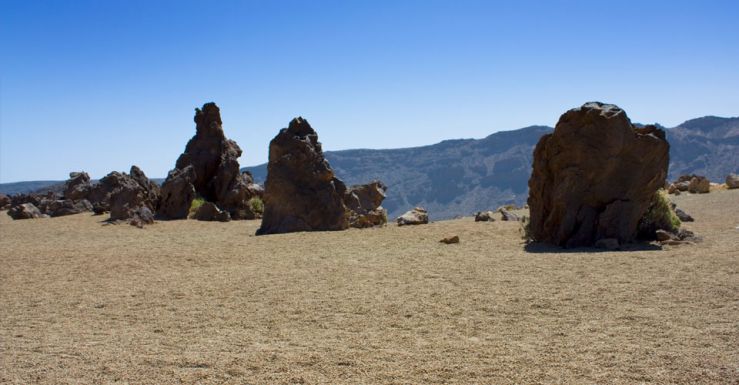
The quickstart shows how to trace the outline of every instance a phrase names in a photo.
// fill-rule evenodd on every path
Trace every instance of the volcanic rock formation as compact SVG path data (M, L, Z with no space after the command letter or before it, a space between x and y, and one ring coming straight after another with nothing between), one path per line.
M634 241L638 223L649 207L652 199L658 189L664 185L667 173L669 145L663 131L653 126L638 128L632 125L625 112L614 105L592 102L571 110L562 115L553 133L545 135L540 139L535 149L532 175L529 181L530 231L534 240L566 247L593 246L598 240L612 238L621 243Z
M83 171L81 172L69 172L70 179L66 181L63 195L67 199L76 200L87 199L90 193L92 186L89 175Z
M287 128L283 128L270 143L269 152L268 175L265 183L264 204L264 213L261 226L256 235L304 231L341 230L347 229L349 225L347 209L344 203L344 195L347 191L345 184L335 176L333 171L324 157L317 133L302 116L292 120Z
M109 202L110 204L110 221L124 220L147 223L153 222L151 213L155 211L159 203L159 187L154 183L148 179L141 169L134 165L130 170L130 175L123 173L111 173L112 177L116 179L115 185L117 186L110 194ZM147 209L142 211L142 207Z
M222 126L220 111L216 104L211 102L203 105L202 109L196 109L194 120L196 124L196 133L187 144L184 153L180 155L176 163L176 170L183 170L190 165L193 170L192 184L196 193L207 201L215 203L220 209L229 212L231 219L253 219L259 216L251 208L249 201L258 194L261 189L255 186L249 174L241 174L237 158L241 157L242 151L235 141L226 138Z
M398 226L428 224L429 219L427 210L421 207L415 207L415 208L405 213L396 219Z

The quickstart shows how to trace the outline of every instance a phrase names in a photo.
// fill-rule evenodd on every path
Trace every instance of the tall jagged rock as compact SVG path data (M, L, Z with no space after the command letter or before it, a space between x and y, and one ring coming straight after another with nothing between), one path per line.
M335 176L333 171L324 157L317 133L304 118L299 117L292 120L287 128L282 129L270 143L269 152L268 173L265 185L264 200L264 213L258 235L304 231L343 230L349 226L347 209L344 203L344 195L347 190L345 184Z
M201 109L196 109L194 120L196 124L196 134L187 143L184 153L180 155L176 163L176 170L183 170L189 166L193 169L193 175L192 184L197 194L207 201L215 203L219 208L228 212L233 219L254 219L259 215L252 210L249 201L255 196L253 182L249 175L241 174L238 159L242 155L242 151L236 142L226 138L222 126L220 110L215 103L205 103Z
M669 147L663 131L653 126L638 128L632 125L625 112L614 105L592 102L571 110L562 115L553 133L545 135L540 139L535 149L532 175L529 181L530 233L535 240L566 247L591 246L601 239L615 239L621 243L634 241L638 223L647 210L656 191L664 185L667 172Z

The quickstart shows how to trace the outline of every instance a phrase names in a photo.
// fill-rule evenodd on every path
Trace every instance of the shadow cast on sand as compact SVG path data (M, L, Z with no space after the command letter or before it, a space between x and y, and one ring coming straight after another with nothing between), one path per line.
M529 242L524 247L524 251L531 253L588 253L611 252L649 251L658 251L663 250L661 246L652 243L642 242L632 243L623 245L617 250L610 250L592 247L588 247L566 248L544 243L536 242Z

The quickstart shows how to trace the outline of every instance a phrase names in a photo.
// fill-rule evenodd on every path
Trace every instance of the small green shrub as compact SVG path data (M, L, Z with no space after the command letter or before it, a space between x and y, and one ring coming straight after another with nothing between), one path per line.
M656 230L664 230L675 233L679 230L681 223L673 209L666 189L659 189L654 195L647 211L640 221L638 229L639 237L645 239L654 239Z
M252 197L248 202L249 207L254 214L263 214L264 210L264 204L262 200L258 197Z
M206 202L204 198L200 197L196 197L191 203L191 205L189 210L189 214L192 215Z

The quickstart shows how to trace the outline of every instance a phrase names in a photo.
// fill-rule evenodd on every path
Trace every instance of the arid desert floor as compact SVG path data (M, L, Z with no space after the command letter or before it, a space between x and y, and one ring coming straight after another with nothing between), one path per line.
M674 201L697 220L684 226L704 238L702 243L664 248L646 245L619 252L601 252L594 249L569 250L524 245L516 222L475 223L470 217L418 226L254 237L259 221L207 223L192 220L163 222L141 229L126 225L100 225L104 217L85 214L41 220L12 221L4 212L0 217L0 383L28 384L127 383L158 384L181 383L466 383L739 383L739 190L673 197ZM460 244L444 245L437 241L448 235L459 235Z

